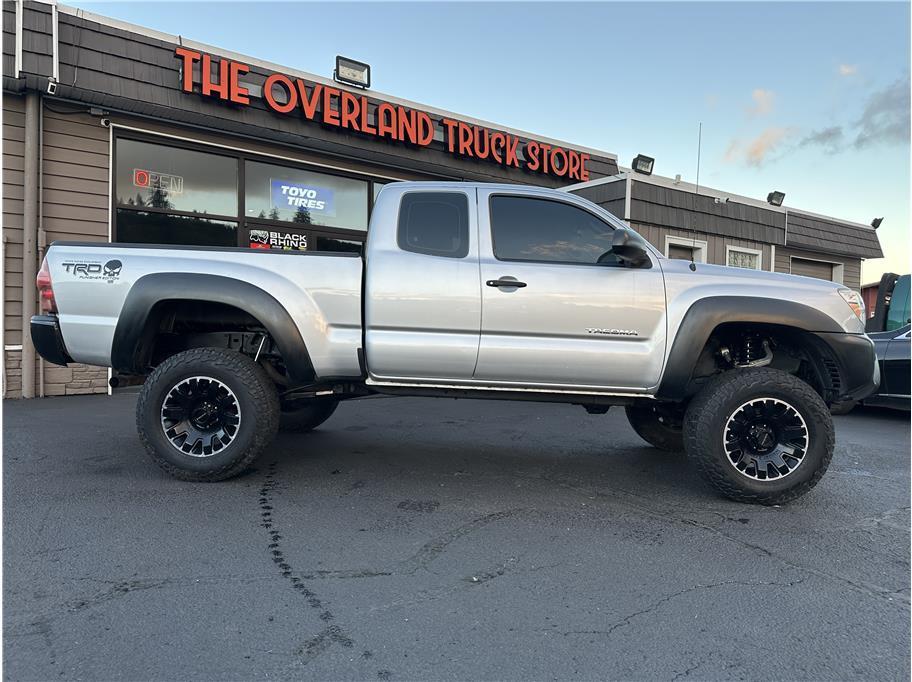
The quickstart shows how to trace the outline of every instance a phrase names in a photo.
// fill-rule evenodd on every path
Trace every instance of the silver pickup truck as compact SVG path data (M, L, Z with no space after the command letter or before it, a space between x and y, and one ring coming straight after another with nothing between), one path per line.
M214 481L240 474L267 447L279 428L306 432L328 419L340 400L373 394L525 400L579 404L594 415L622 405L635 432L655 447L685 452L711 484L725 495L744 502L779 504L809 491L825 472L835 447L829 404L866 397L880 382L872 342L864 335L864 308L859 294L833 283L808 278L669 260L607 211L570 193L522 186L457 183L395 183L385 187L375 202L363 259L358 254L61 242L50 246L37 281L45 313L31 320L32 339L41 356L53 363L81 362L114 368L113 382L143 383L136 410L139 436L153 459L172 475L185 480Z

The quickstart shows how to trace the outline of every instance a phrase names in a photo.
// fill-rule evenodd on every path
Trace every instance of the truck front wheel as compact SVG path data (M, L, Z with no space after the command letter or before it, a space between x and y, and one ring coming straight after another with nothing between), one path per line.
M274 437L278 428L279 402L275 387L261 367L248 357L235 351L213 348L195 348L173 355L160 364L144 382L137 404L137 425L140 439L151 457L161 468L176 478L189 481L219 481L235 476L246 470Z
M726 371L706 384L688 405L683 426L685 451L706 480L724 495L736 501L769 505L785 503L803 495L816 485L825 472L832 458L835 442L833 423L827 406L811 386L786 372L767 368Z

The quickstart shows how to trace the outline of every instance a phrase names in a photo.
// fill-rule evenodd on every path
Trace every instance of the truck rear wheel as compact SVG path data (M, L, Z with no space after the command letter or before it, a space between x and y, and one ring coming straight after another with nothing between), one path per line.
M278 430L286 432L301 433L308 432L316 428L326 421L335 411L340 401L332 399L321 398L282 404Z
M643 440L661 450L680 452L684 450L682 431L682 415L678 413L670 406L664 406L653 401L646 403L630 405L626 407L626 414L629 422L634 430Z
M278 427L279 403L274 385L262 369L248 357L237 352L214 348L196 348L173 355L160 364L144 382L137 404L137 427L141 441L154 461L172 476L186 481L219 481L235 476L246 470L274 437Z
M685 451L706 480L724 495L736 501L769 505L785 503L801 496L815 486L825 472L831 460L835 445L834 429L830 413L824 401L808 384L783 371L765 368L726 371L706 384L688 406L683 427Z

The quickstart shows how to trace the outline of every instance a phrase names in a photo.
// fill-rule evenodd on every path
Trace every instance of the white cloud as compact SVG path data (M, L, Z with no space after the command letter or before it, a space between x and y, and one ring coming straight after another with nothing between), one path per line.
M761 132L757 137L747 140L732 139L724 155L725 162L743 162L746 166L758 167L763 166L770 158L772 154L781 148L782 144L792 133L794 129L782 127L769 127Z
M838 75L845 77L856 75L858 71L858 67L855 65L843 64L838 65Z
M755 116L762 116L770 113L773 108L775 96L774 92L760 88L753 90L751 96L754 103L746 109L749 114Z

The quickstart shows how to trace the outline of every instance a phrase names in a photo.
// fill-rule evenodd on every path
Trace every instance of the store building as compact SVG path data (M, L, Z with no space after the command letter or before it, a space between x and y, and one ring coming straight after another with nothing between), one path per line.
M106 391L107 371L96 367L52 367L37 359L23 330L38 305L33 282L45 247L55 240L91 240L321 250L359 250L365 238L373 200L383 184L398 180L441 179L523 183L554 187L570 186L630 220L670 255L681 255L682 212L675 202L687 201L688 191L663 189L658 179L621 174L613 154L493 124L267 62L50 2L6 0L3 7L3 142L4 396L11 397ZM698 223L703 257L714 263L728 246L759 251L762 269L781 262L797 272L809 262L841 262L827 272L856 287L859 254L849 258L857 225L805 215L805 242L798 240L798 215L746 200L740 214L733 200L720 214L702 189L694 198L697 213L714 219ZM831 248L849 250L836 261Z
M750 268L819 278L841 283L855 289L861 289L861 262L867 258L879 258L883 255L875 230L869 226L820 215L687 183L677 179L637 173L623 168L617 176L593 180L565 188L600 205L627 222L668 257L690 259L696 262Z

